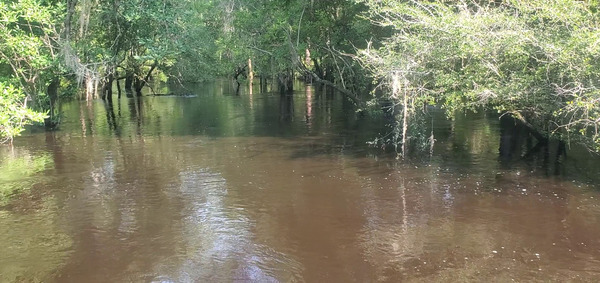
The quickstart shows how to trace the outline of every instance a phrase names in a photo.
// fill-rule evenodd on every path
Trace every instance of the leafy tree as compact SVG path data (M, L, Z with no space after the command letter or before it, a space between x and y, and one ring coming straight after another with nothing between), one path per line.
M242 1L224 0L217 6L222 8L223 37L218 40L223 56L230 61L229 69L244 67L248 58L253 58L255 70L262 78L271 78L279 84L282 91L287 91L291 86L291 80L296 76L325 84L338 90L358 104L362 104L362 95L369 93L370 81L360 66L353 58L356 54L356 47L366 46L365 38L378 37L377 31L381 28L370 24L368 20L359 15L367 9L363 4L345 0L323 1L296 0L290 1Z
M32 0L22 0L18 1L5 1L0 3L0 106L0 137L12 142L12 138L22 132L24 125L43 120L42 112L50 111L50 117L54 114L53 107L55 99L47 91L49 87L54 88L51 79L57 70L55 62L57 58L56 39L57 41L56 23L60 18L58 11L59 7L45 5L42 1Z
M12 143L14 137L18 136L24 129L25 125L35 122L43 122L44 116L42 113L33 111L33 110L27 107L27 100L25 95L18 89L11 85L0 82L0 142L5 141Z
M550 136L577 133L590 141L599 141L600 109L597 102L600 97L599 88L600 67L598 63L598 16L595 3L568 0L554 1L384 1L367 0L363 2L369 6L369 17L374 23L394 29L394 35L387 39L381 47L364 48L361 59L375 76L383 79L391 97L403 111L404 133L400 134L403 144L410 114L416 107L434 99L442 103L451 114L455 110L486 108L496 109L504 115L511 115L526 125L537 139L543 142Z
M112 85L115 80L126 78L126 88L134 88L138 95L156 69L167 69L173 65L175 60L184 48L181 44L183 35L182 20L178 15L189 1L121 1L117 0L95 1L79 1L71 0L69 6L67 20L65 24L66 29L64 38L69 52L67 60L70 70L77 74L81 81L88 83L88 93L93 91L92 96L100 89L101 96L109 99L112 95ZM122 70L121 74L125 73L124 77L118 77L118 70Z

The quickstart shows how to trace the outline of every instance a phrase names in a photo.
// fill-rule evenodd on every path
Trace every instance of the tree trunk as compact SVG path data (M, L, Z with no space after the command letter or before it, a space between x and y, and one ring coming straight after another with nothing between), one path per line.
M158 63L159 62L155 61L148 72L145 77L141 80L138 78L136 79L135 88L136 93L138 97L142 95L142 90L143 88L146 84L148 80L149 80L152 73L155 69L157 67Z
M289 93L293 91L293 78L288 69L288 71L279 74L278 77L278 84L280 93L283 94Z
M114 73L111 71L108 75L107 77L104 95L105 95L106 100L110 102L111 106L112 104L113 89L112 87L114 80Z
M335 83L335 79L333 75L333 67L329 66L325 66L324 70L324 74L323 79L331 82Z
M270 58L270 62L271 80L273 85L273 87L276 82L276 78L277 76L275 71L275 67L274 58L272 55Z
M142 97L142 92L141 92L143 88L142 80L138 77L136 76L134 79L133 85L136 96L140 97L141 95Z
M408 120L409 116L408 101L408 91L405 86L403 90L403 117L402 138L402 157L405 158L407 153L407 138Z
M46 118L44 122L45 122L45 126L48 128L55 128L58 123L57 119L56 118L56 112L55 112L58 99L58 88L60 85L60 79L56 76L47 87L47 92L49 99L50 106L49 113L49 118Z
M118 99L122 98L121 97L122 91L120 83L120 79L118 77L118 73L115 73L116 78L117 76L116 83L118 94Z
M70 39L71 30L71 26L73 15L74 15L77 2L77 0L67 0L67 12L65 17L63 33L63 37L68 43Z
M125 81L125 89L127 90L131 90L132 88L134 78L134 74L132 72L128 71L126 72Z
M526 127L530 133L532 135L541 143L547 143L549 138L537 129L530 123L527 120L522 114L516 111L514 111L510 112L510 113L512 117L519 121L522 125Z
M314 72L318 77L323 78L324 76L324 74L322 69L317 59L313 59L314 71Z
M260 92L263 93L267 91L267 79L262 77L261 75L260 80Z
M127 71L125 77L125 82L124 87L125 85L125 91L126 95L128 98L132 98L133 96L133 90L132 90L134 79L134 73L129 71Z
M250 57L248 60L248 78L251 84L253 83L254 75L252 63L252 61Z

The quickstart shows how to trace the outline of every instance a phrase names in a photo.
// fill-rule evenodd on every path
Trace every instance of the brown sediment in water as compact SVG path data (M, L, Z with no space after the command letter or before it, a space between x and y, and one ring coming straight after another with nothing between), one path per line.
M311 103L306 103L306 94L300 90L291 99L269 94L254 94L252 102L243 94L231 97L218 88L196 91L198 98L162 97L117 101L110 116L100 101L90 105L72 103L64 108L75 116L59 132L31 134L19 140L15 152L0 151L0 163L14 158L51 158L26 176L17 177L26 187L0 211L0 247L0 281L89 282L153 281L158 282L362 282L563 281L594 281L600 274L600 197L595 186L585 184L590 161L573 153L562 163L544 162L544 154L528 160L498 158L501 139L498 122L480 115L448 122L440 120L435 155L427 161L401 163L388 156L367 149L362 138L374 135L371 122L348 117L343 99L311 91ZM15 181L1 179L0 186L13 186Z

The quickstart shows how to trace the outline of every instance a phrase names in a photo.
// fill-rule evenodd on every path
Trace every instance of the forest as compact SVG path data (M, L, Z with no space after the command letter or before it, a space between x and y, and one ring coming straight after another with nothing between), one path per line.
M0 0L0 256L0 282L599 282L600 261L600 0Z
M200 82L220 78L228 78L238 85L242 82L274 85L281 93L292 92L294 79L325 85L354 103L358 111L383 111L394 117L391 134L375 142L394 145L400 155L404 154L411 138L409 133L414 117L428 105L441 107L450 119L462 111L493 110L518 120L540 143L555 138L584 144L593 151L600 151L600 59L600 18L598 1L555 0L551 1L485 0L336 0L326 1L304 0L70 0L3 0L0 4L0 138L9 144L30 124L43 125L49 130L61 127L60 103L64 101L102 99L108 101L123 94L129 97L142 95L142 89L161 82Z

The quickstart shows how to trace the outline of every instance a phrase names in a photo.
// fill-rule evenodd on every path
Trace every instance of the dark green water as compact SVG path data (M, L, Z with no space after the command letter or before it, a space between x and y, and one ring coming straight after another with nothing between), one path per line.
M63 105L64 116L61 130L52 133L30 132L16 140L15 148L0 147L0 192L18 191L2 200L0 211L0 282L356 282L573 281L596 282L600 275L600 196L598 188L598 158L575 146L560 155L557 143L535 149L535 140L528 139L523 130L484 113L461 115L451 122L434 110L424 125L433 126L435 141L432 155L426 152L407 162L398 162L393 156L364 144L385 132L383 119L355 114L351 104L339 96L298 84L293 97L245 89L237 97L228 83L219 82L172 90L179 93L193 93L193 97L144 97L140 99L115 99L112 109L101 101L73 102Z

